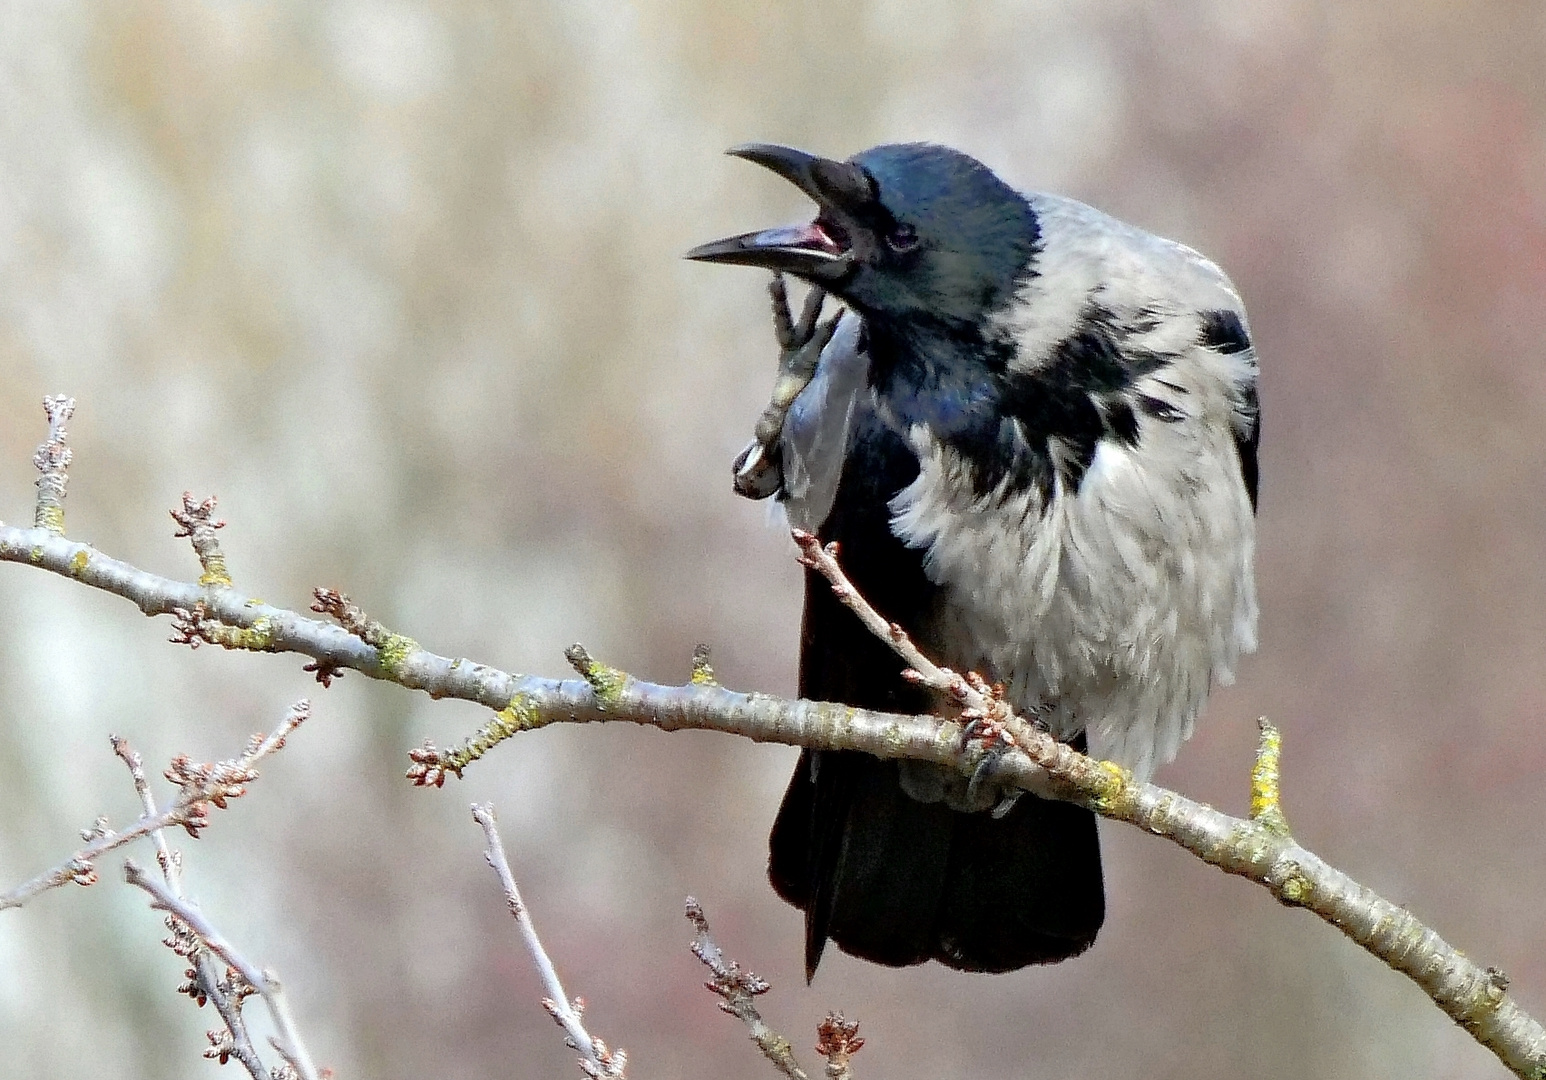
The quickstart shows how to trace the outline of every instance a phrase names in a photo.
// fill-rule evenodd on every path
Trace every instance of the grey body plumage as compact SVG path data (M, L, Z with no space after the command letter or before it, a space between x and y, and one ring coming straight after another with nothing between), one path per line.
M1005 682L1017 707L1038 712L1062 739L1088 729L1091 752L1146 776L1176 755L1214 683L1232 683L1239 656L1256 648L1253 500L1236 444L1256 437L1255 348L1227 351L1204 341L1209 319L1226 310L1245 325L1241 300L1220 270L1195 253L1056 195L1030 196L1042 228L1037 273L996 317L996 330L1013 344L1009 373L1046 371L1066 342L1092 333L1104 338L1130 375L1114 388L1088 393L1107 420L1087 459L1060 434L1045 435L1045 449L1028 447L1037 434L1012 419L1013 438L1051 468L1051 485L1021 484L1006 470L985 484L967 477L975 466L969 451L953 447L923 423L899 424L884 399L852 376L866 359L859 350L858 315L846 315L819 371L843 374L829 382L854 389L850 401L833 394L833 385L812 385L797 403L785 440L785 470L799 477L821 476L826 483L785 488L786 506L795 525L818 527L836 491L836 471L823 458L837 441L829 429L853 430L852 411L874 410L907 440L922 465L920 476L892 502L893 529L906 544L923 551L927 576L945 588L928 638L945 650L942 661ZM1128 409L1134 426L1129 436L1108 421L1113 408ZM819 443L805 438L807 430L827 434Z
M879 569L861 588L942 662L1005 683L1015 706L1045 720L1056 734L1146 776L1177 753L1214 685L1231 682L1241 655L1255 650L1257 610L1253 571L1258 429L1255 354L1241 300L1223 272L1199 254L1060 196L1016 194L976 161L940 146L879 147L840 164L763 146L742 153L798 183L823 209L811 227L753 234L697 249L693 257L789 269L833 290L848 306L808 388L793 402L780 442L784 505L793 523L844 539ZM994 827L960 780L929 769L848 761L854 776L826 781L803 759L774 831L772 873L780 893L807 911L807 962L812 971L823 939L886 964L935 958L959 968L997 970L1071 956L1092 942L1103 912L1093 826L1040 800ZM866 705L903 703L904 691L866 692L858 679L897 679L863 648L809 584L801 692ZM910 854L895 822L907 820L922 854ZM1007 927L998 938L976 924L998 919ZM914 804L933 805L940 819L921 817ZM759 259L761 238L779 253Z

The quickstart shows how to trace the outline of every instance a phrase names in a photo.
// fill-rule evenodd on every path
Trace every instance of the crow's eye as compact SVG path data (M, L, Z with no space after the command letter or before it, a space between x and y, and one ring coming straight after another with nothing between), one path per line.
M918 245L918 239L916 229L911 225L905 222L897 222L886 235L887 245L894 251L899 253L909 251Z

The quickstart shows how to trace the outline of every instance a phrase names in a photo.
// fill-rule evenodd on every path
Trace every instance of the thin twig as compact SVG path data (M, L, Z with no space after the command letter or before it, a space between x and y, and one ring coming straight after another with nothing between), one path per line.
M230 586L232 582L216 531L226 526L226 522L213 516L218 501L213 494L201 501L195 500L191 492L182 493L182 510L173 509L170 513L179 528L173 537L189 539L203 570L199 583L206 586Z
M566 1034L566 1044L580 1054L579 1066L592 1079L624 1077L627 1059L625 1050L608 1048L603 1041L590 1035L581 1021L585 1003L582 998L569 999L537 932L510 868L498 830L493 805L485 803L471 805L472 815L483 830L487 841L485 859L497 875L505 895L507 906L515 920L547 995L541 1003Z
M44 891L74 882L88 886L97 880L95 863L103 854L169 826L180 826L194 835L209 824L208 809L211 804L223 809L227 801L245 794L245 785L257 776L252 767L262 758L284 746L284 738L309 715L310 703L304 700L296 704L269 736L254 735L241 757L213 764L195 765L183 754L174 759L166 774L181 790L170 806L161 811L147 813L127 829L115 833L100 822L89 834L90 842L67 861L0 895L0 910L20 906Z
M804 529L791 529L791 536L799 550L798 561L804 566L817 572L827 579L836 598L853 612L870 632L887 643L908 666L908 676L911 680L952 698L962 705L982 708L987 704L962 675L937 665L917 648L900 624L886 620L864 598L848 578L837 560L839 549L836 543L823 546L815 535Z
M277 1032L273 1044L281 1056L299 1075L302 1080L320 1080L318 1072L297 1029L280 981L271 970L258 968L244 957L228 942L191 901L173 894L165 884L148 875L133 860L126 860L124 865L125 881L151 894L153 907L168 912L195 934L202 944L238 973L265 1001Z
M190 972L198 994L214 1004L226 1027L225 1039L218 1039L219 1033L212 1033L213 1055L235 1057L255 1080L270 1080L251 1042L241 1011L240 1000L226 994L222 988L219 974L210 952L200 949L189 958L193 966ZM110 737L115 752L130 770L134 786L142 802L144 818L152 817L157 813L154 798L144 772L140 755L131 748L126 739L115 735ZM150 834L157 850L157 861L168 889L174 896L183 897L180 854L171 849L163 829L152 829Z
M713 977L703 985L721 999L718 1008L746 1023L751 1038L769 1061L789 1080L809 1080L809 1076L798 1064L790 1041L769 1027L762 1018L755 1004L755 998L770 990L770 984L749 971L743 971L735 961L726 957L713 939L702 906L692 897L687 897L684 913L694 927L695 937L690 947L692 952L710 971Z
M36 451L33 461L39 473L34 512L34 526L62 536L65 527L64 506L69 467L73 455L67 444L66 424L73 414L76 401L72 398L59 395L44 397L43 404L49 428L49 437Z
M904 678L934 691L961 708L960 718L993 732L1008 745L1015 745L1014 732L1024 720L1015 716L1005 700L1003 688L991 686L976 672L959 673L937 664L922 652L900 624L886 620L862 595L838 562L839 546L834 542L823 546L814 534L799 528L792 528L791 536L799 550L796 561L826 578L835 597L855 614L870 632L888 645L907 666L902 673Z

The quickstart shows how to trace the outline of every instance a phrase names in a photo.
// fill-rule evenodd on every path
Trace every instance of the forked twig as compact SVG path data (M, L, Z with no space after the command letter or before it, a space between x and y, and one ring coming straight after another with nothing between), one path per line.
M201 944L238 973L247 986L264 998L277 1033L270 1043L301 1080L322 1080L299 1033L280 982L271 970L258 968L239 953L191 902L175 894L163 883L148 875L133 860L125 860L124 871L126 881L152 895L152 907L166 911L198 938Z

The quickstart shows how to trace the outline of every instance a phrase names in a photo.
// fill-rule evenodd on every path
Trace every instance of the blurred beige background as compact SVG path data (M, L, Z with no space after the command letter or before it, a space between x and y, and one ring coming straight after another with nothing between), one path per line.
M237 584L271 601L304 607L313 584L334 585L430 649L554 675L571 640L646 678L680 681L700 639L732 687L792 691L800 582L787 540L728 488L729 465L767 394L774 360L760 275L682 262L690 244L807 213L797 193L721 150L757 138L843 155L881 141L931 138L970 150L1022 186L1061 190L1202 249L1227 266L1247 299L1263 358L1262 647L1161 782L1239 812L1258 713L1285 728L1288 813L1302 841L1511 976L1522 1004L1546 1014L1546 363L1546 8L1515 2L918 3L53 2L0 4L0 519L27 520L43 393L77 396L69 532L150 569L191 578L197 566L166 515L183 489L218 493ZM764 885L765 836L794 752L721 737L601 727L548 729L503 746L443 791L413 790L402 778L410 745L458 740L487 714L349 676L323 694L292 658L187 651L123 601L9 564L0 571L0 873L7 886L58 860L99 811L125 823L136 805L106 735L126 733L149 759L225 756L302 694L317 697L315 718L202 841L184 843L191 889L231 938L285 976L315 1054L345 1077L574 1077L480 854L468 802L493 799L529 900L571 990L590 998L592 1030L631 1051L635 1078L766 1075L741 1031L700 988L680 901L696 893L728 951L774 982L767 1015L805 1048L827 1007L862 1019L864 1077L1496 1077L1502 1069L1409 986L1315 920L1128 828L1106 828L1109 928L1085 959L999 978L871 967L832 954L810 990L799 976L799 918ZM55 892L0 917L0 1074L35 1078L215 1076L198 1056L214 1018L172 994L181 972L145 902L118 882L115 860L98 887Z

